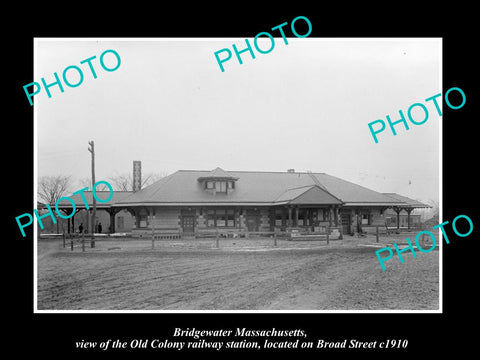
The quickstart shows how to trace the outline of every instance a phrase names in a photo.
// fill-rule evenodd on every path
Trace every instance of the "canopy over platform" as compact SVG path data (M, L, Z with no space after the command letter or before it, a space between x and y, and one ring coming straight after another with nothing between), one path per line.
M421 202L396 193L383 193L383 194L392 198L402 203L397 205L398 206L406 209L407 208L431 208L432 206L425 204Z
M96 191L96 209L110 209L114 203L118 202L124 199L134 192L131 191L113 191L112 197L106 202L101 202L109 197L111 193L110 191ZM85 191L74 195L73 194L62 196L72 199L75 207L78 210L86 209L88 204L88 208L93 208L93 191ZM66 199L62 199L58 204L58 209L72 209L73 205L72 202ZM42 203L37 202L38 209L46 209L46 205ZM56 204L50 204L51 208Z
M400 212L404 209L407 213L407 225L410 230L410 216L412 211L416 208L431 208L432 206L422 203L421 202L396 193L382 193L385 195L402 203L391 208L396 212L397 216L397 229L401 228L400 227Z

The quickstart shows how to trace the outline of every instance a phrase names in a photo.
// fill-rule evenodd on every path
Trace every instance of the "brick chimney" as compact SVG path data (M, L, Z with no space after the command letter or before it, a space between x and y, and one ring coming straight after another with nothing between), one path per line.
M141 161L133 161L133 192L135 192L141 190L141 183L142 185L141 178Z

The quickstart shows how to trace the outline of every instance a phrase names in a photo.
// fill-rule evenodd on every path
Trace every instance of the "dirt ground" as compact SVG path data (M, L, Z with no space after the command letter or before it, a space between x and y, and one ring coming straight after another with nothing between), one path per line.
M215 240L183 240L156 241L153 251L149 240L118 239L97 241L93 250L86 241L85 253L78 246L72 252L68 244L63 248L61 239L38 241L37 273L38 271L37 296L39 310L392 310L437 310L439 306L439 254L437 250L426 253L417 252L417 259L409 253L404 254L405 263L401 264L397 256L386 262L387 271L382 271L374 251L395 239L376 244L374 238L347 238L343 240L331 241L328 246L325 241L294 241L278 240L277 246L273 246L273 239L220 239L220 248L215 248Z

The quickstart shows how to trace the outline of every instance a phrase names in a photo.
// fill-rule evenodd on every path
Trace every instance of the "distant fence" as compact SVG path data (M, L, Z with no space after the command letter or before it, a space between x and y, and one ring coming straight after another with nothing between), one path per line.
M329 244L331 240L339 240L343 239L342 227L332 227L326 226L317 231L311 231L300 228L292 228L282 231L278 230L272 231L250 231L235 229L204 229L190 233L184 233L178 229L158 229L152 230L151 234L145 233L143 239L151 239L151 248L155 249L155 241L170 240L203 239L213 239L215 248L220 248L220 240L223 238L241 238L250 239L255 238L272 239L273 246L277 246L279 240L295 241L322 240ZM119 234L98 234L74 233L55 234L55 238L62 237L63 248L69 246L72 252L77 248L81 248L83 253L87 247L94 248L96 241L108 240L114 238L130 237L125 233ZM404 228L389 228L384 225L363 225L361 233L356 233L355 236L360 237L370 235L374 235L378 244L380 237L409 237L416 236L417 233L424 229L420 227L408 229ZM424 247L427 243L431 241L430 237L423 234L420 239Z
M362 228L362 233L356 233L356 236L361 236L369 234L373 234L376 238L376 242L378 242L381 235L388 237L391 236L404 237L408 237L414 235L423 230L426 230L422 226L407 228L399 228L387 227L384 225L363 225ZM423 233L421 239L425 244L425 236Z
M324 227L322 231L315 232L292 228L285 231L248 231L236 229L216 229L197 231L191 233L185 234L178 230L174 230L152 231L151 239L152 241L152 249L155 249L155 240L176 239L190 238L201 239L209 238L214 239L216 248L219 248L220 238L227 238L231 237L235 238L239 237L248 239L257 237L264 238L268 238L272 239L274 247L278 245L278 239L295 241L308 240L326 240L328 245L331 239L343 239L342 228L340 227Z
M272 239L273 246L277 246L279 239L291 241L322 240L329 244L330 240L342 239L342 231L341 227L325 227L320 231L314 232L296 228L289 229L286 231L240 231L237 229L209 229L186 234L176 229L165 229L153 231L150 236L142 237L145 239L151 238L151 248L154 249L156 241L168 240L197 239L213 239L215 248L220 248L220 239L225 238L239 238L250 239L255 238ZM112 238L107 234L95 238L90 234L64 234L62 235L63 248L66 248L68 243L72 252L76 248L81 248L84 253L86 246L90 241L90 248L95 248L95 242Z
M256 236L272 238L274 246L277 246L277 239L279 235L277 232L246 232L240 233L229 230L212 229L210 230L185 234L178 231L174 232L170 231L158 233L153 233L151 238L152 242L152 249L155 249L155 240L176 239L190 238L201 239L214 239L216 248L220 248L220 238L235 237L240 237L241 234L243 238L248 238Z
M93 248L95 247L95 239L90 236L89 235L90 239L86 238L86 234L83 233L79 234L70 234L62 233L63 248L66 248L66 244L68 240L70 247L72 252L76 247L81 247L83 253L84 251L85 253L85 241L90 241L90 247Z
M335 227L325 226L327 227L322 227L320 231L313 232L309 231L305 231L294 229L290 230L290 240L320 240L325 239L328 245L331 240L335 240L339 239L339 240L343 239L342 227Z

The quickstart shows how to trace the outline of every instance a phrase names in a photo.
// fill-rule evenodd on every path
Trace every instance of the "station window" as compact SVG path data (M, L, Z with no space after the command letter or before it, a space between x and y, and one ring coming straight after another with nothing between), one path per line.
M235 213L234 209L213 209L211 210L207 210L207 227L235 227Z
M226 214L227 218L227 227L234 227L235 225L235 213L233 209L228 209Z
M215 183L215 189L218 194L218 192L222 193L226 193L227 186L225 181L218 181L216 182Z
M147 215L140 214L142 215L139 216L139 228L143 228L147 227Z
M215 210L207 210L207 226L210 227L215 227Z
M226 225L226 210L224 209L217 209L215 210L216 226L219 227L225 227Z
M204 186L205 189L215 189L217 193L226 193L227 189L231 190L235 188L235 184L234 181L205 181Z
M370 225L370 215L368 214L362 214L361 223L363 225Z

